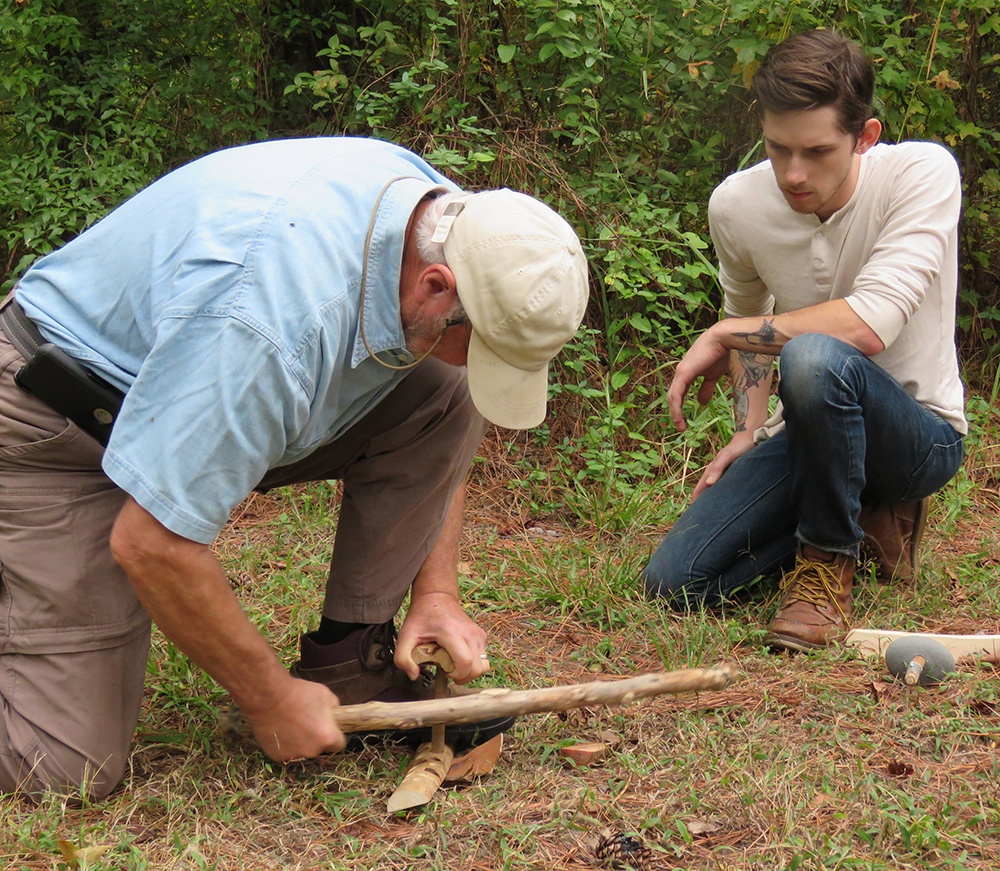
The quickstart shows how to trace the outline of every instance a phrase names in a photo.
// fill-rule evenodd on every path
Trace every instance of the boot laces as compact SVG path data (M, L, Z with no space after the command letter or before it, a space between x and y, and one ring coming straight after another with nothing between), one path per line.
M807 560L799 557L794 570L785 575L780 582L780 590L783 595L782 604L784 606L796 601L801 601L820 608L833 604L843 620L847 619L837 597L844 593L844 586L840 576L834 565L818 561Z
M387 663L392 662L395 646L396 632L394 622L390 621L382 624L372 624L359 634L357 644L357 657L360 663L367 669L373 671L380 671Z
M393 673L398 672L394 662L394 656L397 633L394 621L391 620L385 623L371 625L359 635L357 648L359 661L365 669L376 672L388 669ZM421 673L418 682L428 688L434 681L434 671L428 666L421 666Z

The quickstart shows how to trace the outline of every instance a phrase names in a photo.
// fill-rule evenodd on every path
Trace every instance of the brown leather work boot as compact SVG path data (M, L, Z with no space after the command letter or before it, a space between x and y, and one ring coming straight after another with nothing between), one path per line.
M316 643L313 633L306 633L300 637L300 659L289 668L293 676L324 684L336 694L342 705L351 705L374 700L391 702L433 699L433 678L429 672L421 671L421 678L414 682L394 664L395 630L392 622L367 626L353 632L340 642L327 645Z
M783 576L781 583L782 600L777 613L771 622L764 642L766 646L802 652L827 646L845 635L852 615L851 592L857 562L851 556L826 552L808 546L800 545L794 569Z
M435 698L433 674L422 667L420 679L414 681L395 665L393 659L396 636L394 623L390 621L356 630L341 641L326 645L317 643L313 632L302 635L300 641L300 659L290 667L291 674L295 677L324 684L337 696L343 706L372 701L395 703ZM473 723L448 725L445 739L455 749L463 749L485 742L499 733L508 731L517 719L513 716L500 716ZM370 739L416 745L431 740L431 726L406 730L391 730L369 733L351 733L351 746ZM449 683L449 695L465 695L478 691Z
M866 534L861 546L864 557L874 563L875 577L881 582L898 581L913 581L919 568L919 547L925 527L931 498L926 497L918 502L863 504L858 522Z

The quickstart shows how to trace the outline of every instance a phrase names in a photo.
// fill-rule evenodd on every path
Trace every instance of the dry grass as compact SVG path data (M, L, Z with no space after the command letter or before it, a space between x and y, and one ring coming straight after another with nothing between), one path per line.
M157 638L130 774L121 790L101 805L77 807L54 796L35 805L20 797L0 798L0 867L36 871L65 867L58 840L109 851L78 866L100 869L564 869L615 867L595 852L601 840L622 833L650 851L643 868L729 871L851 869L906 871L932 868L994 871L1000 864L1000 691L994 664L971 665L938 689L910 690L889 679L882 664L838 648L809 656L772 656L757 646L771 605L760 600L724 614L678 617L640 599L635 574L660 532L646 528L616 537L557 518L532 516L508 489L507 455L495 444L475 475L462 565L469 607L491 635L495 682L523 688L730 661L742 671L740 681L725 691L650 700L619 709L589 709L523 718L508 738L498 769L481 780L443 791L426 808L390 816L384 807L408 758L405 749L376 747L285 768L269 762L252 746L225 738L216 721L227 700L215 685ZM863 583L856 597L864 623L888 627L1000 633L996 481L984 448L960 482L936 503L922 578L912 590ZM248 611L290 661L300 632L315 625L337 495L325 487L253 497L226 531L217 548ZM566 743L599 740L611 744L609 756L593 768L566 768L555 751Z

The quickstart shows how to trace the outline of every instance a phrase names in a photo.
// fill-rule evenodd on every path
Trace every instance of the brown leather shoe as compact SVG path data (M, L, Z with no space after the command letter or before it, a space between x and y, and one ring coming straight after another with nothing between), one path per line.
M337 695L342 705L351 705L369 701L413 701L433 698L433 678L429 671L422 671L420 679L413 681L394 664L395 630L392 622L367 626L353 632L340 642L325 645L317 643L313 633L303 634L300 639L300 660L292 664L290 671L293 676L324 684Z
M852 613L851 593L857 561L848 555L831 553L800 545L795 568L783 577L781 583L782 600L777 613L770 624L764 642L766 646L802 652L825 647L845 636Z
M913 580L919 568L919 548L925 527L931 498L926 497L918 502L863 504L858 522L866 534L862 543L863 556L874 564L876 578L881 582Z
M342 705L351 705L371 701L395 703L430 699L434 698L433 673L422 668L420 679L413 681L395 665L393 659L396 635L394 624L390 621L356 630L341 641L326 645L317 643L313 633L302 634L300 641L300 660L292 664L290 671L293 676L324 684L337 695ZM516 720L514 716L492 718L474 723L449 725L446 730L446 740L456 750L474 746L510 729ZM408 730L392 730L369 733L353 733L350 738L353 745L369 740L400 742L416 745L431 740L430 726ZM478 692L449 683L449 693L453 696Z

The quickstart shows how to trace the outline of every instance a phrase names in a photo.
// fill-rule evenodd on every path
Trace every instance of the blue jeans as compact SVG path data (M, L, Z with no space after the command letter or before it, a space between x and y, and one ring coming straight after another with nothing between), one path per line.
M779 393L786 423L784 430L758 445L735 461L717 483L703 491L672 527L642 573L648 596L662 597L678 608L717 607L761 579L774 576L793 567L798 543L857 557L864 534L857 523L862 503L918 501L943 487L958 472L964 456L963 437L949 423L911 398L893 377L853 347L824 334L806 334L790 340L781 352Z

